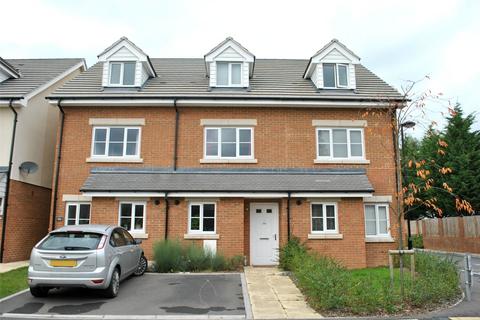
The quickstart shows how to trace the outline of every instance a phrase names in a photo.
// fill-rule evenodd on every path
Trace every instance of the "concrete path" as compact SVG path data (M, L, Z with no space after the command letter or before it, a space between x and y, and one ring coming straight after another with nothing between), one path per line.
M28 260L26 261L22 261L7 263L0 263L0 273L4 273L13 270L30 265Z
M277 268L265 267L245 267L245 275L254 319L305 319L322 318L322 316L309 307L300 291L289 277Z

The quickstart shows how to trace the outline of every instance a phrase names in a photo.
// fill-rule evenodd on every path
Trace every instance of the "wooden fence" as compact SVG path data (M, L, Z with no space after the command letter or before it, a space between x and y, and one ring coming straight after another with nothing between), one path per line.
M477 216L450 217L439 219L425 219L411 222L412 234L422 234L425 249L440 250L454 252L467 252L480 254L480 216L476 215Z

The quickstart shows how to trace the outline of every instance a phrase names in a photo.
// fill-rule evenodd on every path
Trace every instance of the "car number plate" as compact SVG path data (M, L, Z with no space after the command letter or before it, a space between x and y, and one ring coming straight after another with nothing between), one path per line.
M53 267L75 267L77 264L76 260L50 260L50 265Z

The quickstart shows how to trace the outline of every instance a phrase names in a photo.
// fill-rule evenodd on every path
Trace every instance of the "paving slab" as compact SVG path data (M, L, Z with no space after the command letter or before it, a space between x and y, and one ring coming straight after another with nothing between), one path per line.
M26 261L22 261L6 263L0 263L0 273L3 273L11 271L19 268L28 266L29 265L29 261L28 260Z

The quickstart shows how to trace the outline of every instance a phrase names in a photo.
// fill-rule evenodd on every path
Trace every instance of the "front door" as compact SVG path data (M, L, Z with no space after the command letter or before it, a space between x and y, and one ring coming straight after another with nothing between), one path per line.
M274 265L278 264L279 236L279 230L278 203L251 203L250 208L250 261L251 265Z

